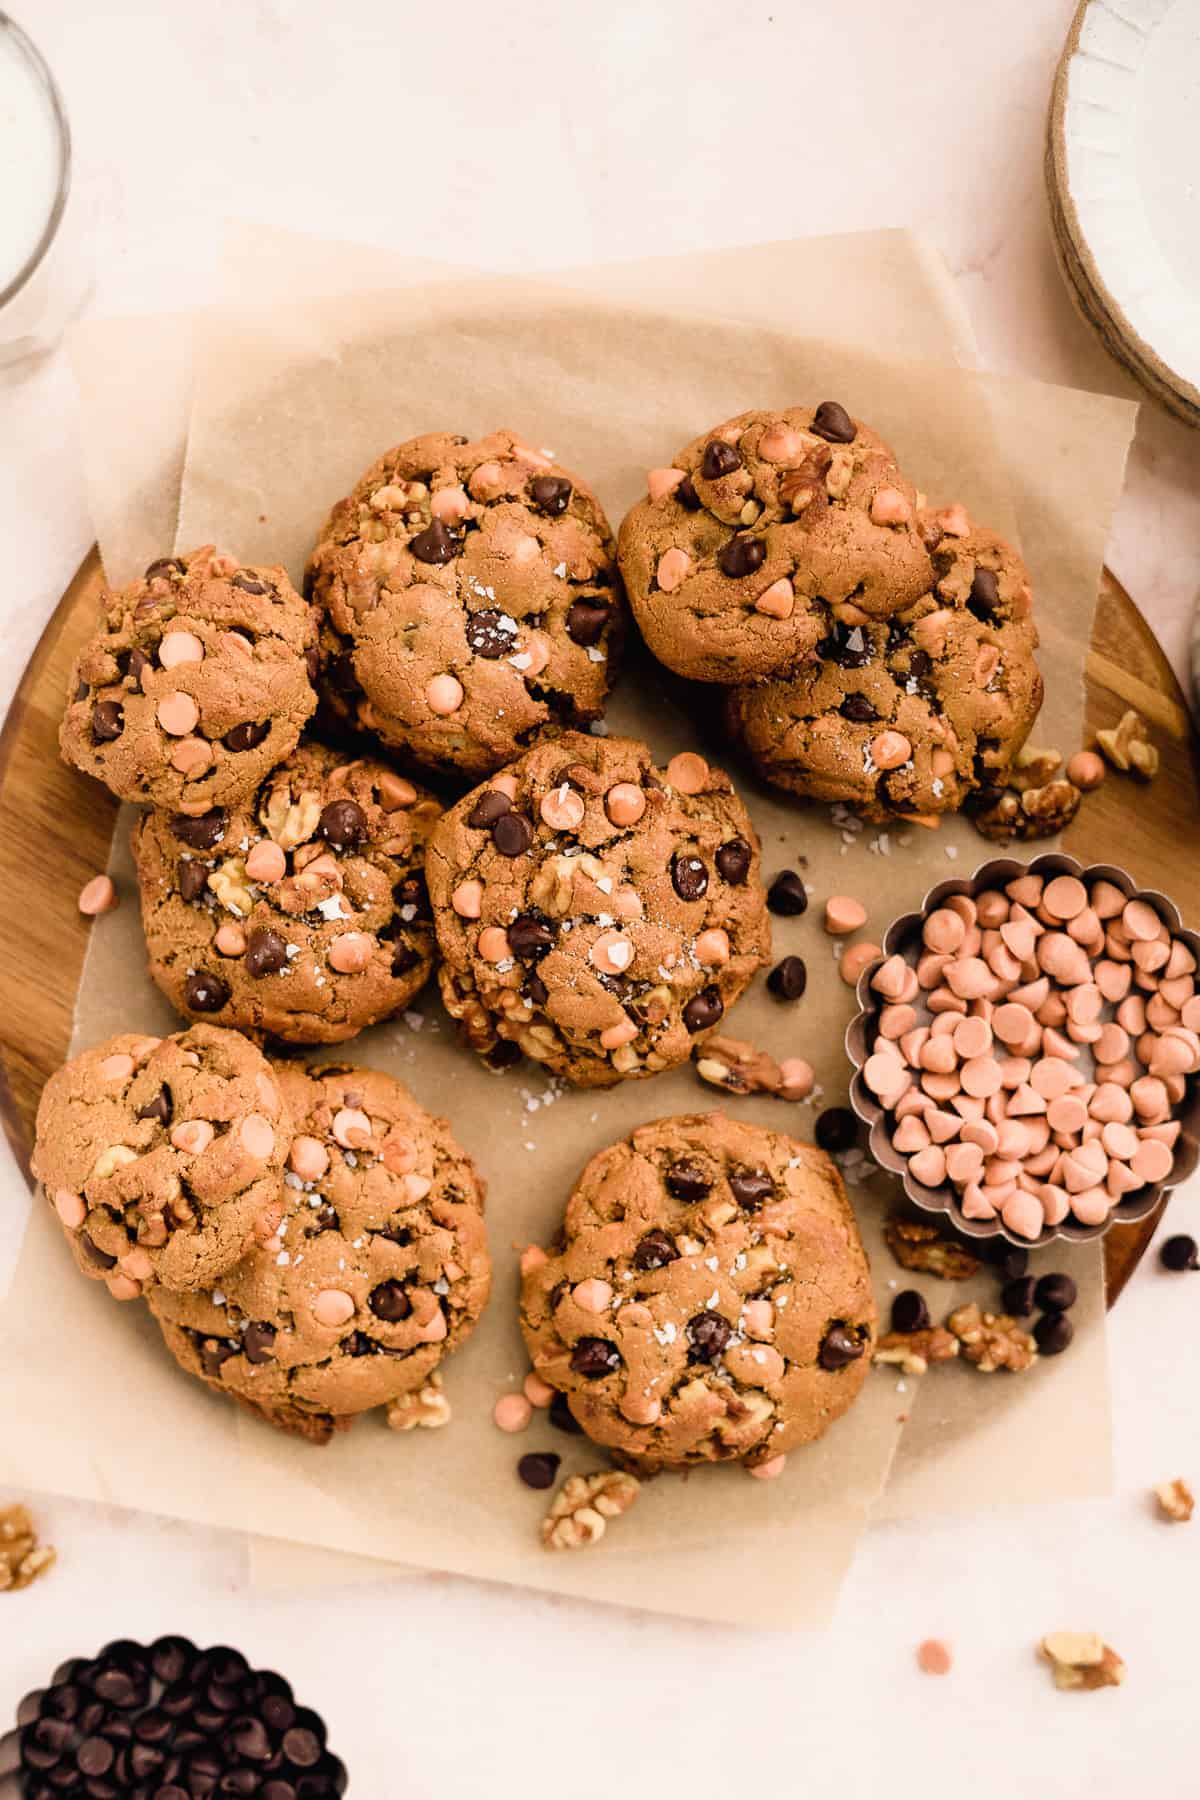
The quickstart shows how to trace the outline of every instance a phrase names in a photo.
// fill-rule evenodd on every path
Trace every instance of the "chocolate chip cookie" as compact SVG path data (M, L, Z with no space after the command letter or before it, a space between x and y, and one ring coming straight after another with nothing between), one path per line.
M315 709L316 625L314 610L296 593L283 568L243 566L209 546L187 555L152 562L142 579L104 596L99 627L76 659L59 739L65 760L104 782L117 797L141 805L201 812L214 805L236 805L295 746L303 726Z
M176 1008L188 1017L206 1016L251 1034L294 1043L337 1043L406 1006L431 975L435 940L423 874L426 838L441 809L435 798L378 761L354 758L306 741L241 804L199 814L155 812L141 818L133 833L151 975Z
M573 1084L593 1087L650 1075L683 1062L741 994L769 952L769 935L756 834L727 776L693 752L680 753L658 771L647 746L633 740L568 734L540 745L446 812L430 838L427 871L443 965L439 973L445 1005L483 1055L515 1046Z
M806 659L837 618L861 623L911 605L933 585L930 557L917 525L919 497L884 441L836 402L747 412L688 444L669 467L649 471L647 497L632 509L621 526L618 558L636 620L654 657L679 674L694 680L728 683L786 674Z
M484 1184L444 1121L427 1114L397 1081L379 1072L344 1066L308 1069L278 1065L275 1074L297 1125L283 1190L289 1206L273 1237L205 1292L182 1295L156 1291L150 1301L168 1346L184 1369L251 1406L271 1423L321 1442L355 1415L422 1387L445 1355L469 1337L489 1297L490 1267L483 1214Z
M592 1158L572 1190L561 1233L549 1250L527 1249L522 1260L521 1324L535 1373L565 1396L571 1415L593 1440L642 1465L665 1468L729 1459L762 1464L817 1438L852 1405L865 1380L877 1320L865 1253L837 1168L825 1153L782 1134L716 1113L660 1119Z
M251 1244L271 1238L283 1214L283 1168L292 1140L292 1124L275 1075L257 1047L236 1032L200 1025L166 1038L121 1034L73 1058L49 1079L41 1096L32 1164L84 1274L105 1281L116 1299L132 1299L156 1285L183 1291L201 1288L231 1268Z
M308 565L307 590L323 611L321 642L327 703L337 718L369 732L427 767L477 778L509 762L546 725L586 723L601 716L620 652L625 615L610 528L596 498L582 482L502 430L474 442L445 432L404 442L381 457L330 515Z
M730 689L724 706L728 733L766 781L810 798L845 803L872 821L903 813L927 817L959 808L979 789L989 789L1019 751L1040 709L1043 687L1034 656L1038 641L1027 574L1017 553L993 532L971 527L961 506L922 516L921 527L931 547L934 581L931 591L883 620L833 618L805 664L788 678Z

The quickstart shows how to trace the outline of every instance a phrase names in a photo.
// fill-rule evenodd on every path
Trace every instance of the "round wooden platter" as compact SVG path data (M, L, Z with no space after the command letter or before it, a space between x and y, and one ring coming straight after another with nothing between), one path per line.
M98 553L93 549L81 566L48 624L24 674L0 737L0 890L9 895L9 927L0 938L0 1108L6 1134L27 1181L35 1112L43 1082L66 1056L89 927L76 908L82 884L107 864L117 805L99 785L69 769L58 756L57 733L70 666L95 617L102 578ZM1148 721L1161 754L1160 776L1146 787L1116 776L1088 798L1063 847L1083 861L1118 861L1140 883L1178 894L1187 837L1200 829L1200 771L1191 723L1178 682L1149 628L1126 592L1104 572L1086 669L1086 725L1089 736L1134 706ZM1158 1218L1153 1216L1138 1225L1116 1229L1104 1239L1109 1304L1115 1300L1149 1242Z

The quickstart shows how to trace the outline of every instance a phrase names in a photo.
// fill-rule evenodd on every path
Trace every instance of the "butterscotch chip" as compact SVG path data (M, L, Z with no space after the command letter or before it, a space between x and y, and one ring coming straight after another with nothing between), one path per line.
M374 759L357 758L305 741L246 802L196 817L157 811L140 819L132 835L151 976L179 1011L262 1037L297 1043L337 1043L407 1006L429 978L434 960L434 934L424 875L425 842L442 809L431 794Z
M714 1113L659 1120L592 1158L572 1191L557 1247L525 1257L520 1320L535 1374L565 1397L570 1416L594 1440L643 1470L737 1459L758 1465L817 1438L852 1405L866 1379L875 1327L875 1311L865 1256L837 1168L823 1152L775 1132Z
M376 736L425 766L480 777L510 761L544 727L598 720L617 669L625 628L625 607L616 574L612 534L597 499L584 483L506 430L472 442L446 432L403 442L380 458L330 514L308 563L307 588L322 611L321 646L325 704L334 718Z
M966 1279L975 1274L980 1266L980 1259L958 1242L945 1236L931 1223L894 1215L885 1224L885 1240L894 1257L906 1269L924 1272L952 1281Z
M99 626L75 661L59 738L64 758L134 804L194 811L235 804L253 792L264 775L293 749L315 705L316 620L281 567L242 566L208 546L184 556L159 559L138 582L103 594Z
M767 957L770 941L757 838L727 775L689 753L656 770L648 747L633 740L571 733L535 746L499 776L450 807L431 835L426 869L443 963L439 976L444 1001L474 1047L486 1055L510 1044L577 1086L604 1086L676 1066L717 1026Z
M150 1304L169 1348L184 1368L219 1391L240 1399L273 1424L321 1440L365 1410L415 1396L389 1424L444 1425L450 1412L432 1376L444 1357L470 1335L488 1298L491 1274L483 1215L484 1184L444 1121L430 1116L392 1077L362 1067L318 1069L276 1064L276 1076L297 1128L283 1189L288 1208L271 1240L250 1251L214 1288L185 1295L156 1290Z

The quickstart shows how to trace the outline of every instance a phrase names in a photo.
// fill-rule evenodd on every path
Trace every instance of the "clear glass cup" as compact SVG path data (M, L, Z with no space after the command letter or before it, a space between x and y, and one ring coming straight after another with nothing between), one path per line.
M59 90L42 56L24 31L10 16L0 10L0 368L11 366L52 348L83 303L88 289L82 243L69 203L72 158L69 125Z

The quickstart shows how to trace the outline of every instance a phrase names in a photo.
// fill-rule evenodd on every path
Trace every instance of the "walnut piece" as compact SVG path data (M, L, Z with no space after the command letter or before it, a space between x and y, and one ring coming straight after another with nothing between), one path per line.
M725 1036L710 1036L693 1053L697 1074L709 1084L736 1094L767 1093L786 1100L804 1098L812 1090L812 1072L808 1065L797 1059L781 1064L767 1053L748 1042Z
M1030 789L1043 787L1055 777L1063 762L1062 754L1056 749L1025 745L1017 754L1008 773L1008 785L1019 793L1024 793Z
M897 1365L905 1375L921 1375L927 1372L929 1363L947 1361L959 1355L959 1339L943 1326L932 1326L912 1333L890 1332L879 1339L873 1353L873 1361L877 1364Z
M1055 835L1066 827L1078 812L1082 797L1082 791L1065 778L1050 779L1039 786L1024 786L1021 793L1016 792L1017 777L1010 776L1015 786L1007 788L989 805L972 812L970 816L977 831L991 841L1006 843L1016 840L1027 841Z
M56 1551L52 1547L39 1544L35 1527L27 1508L18 1503L0 1510L0 1591L18 1591L25 1588L51 1568L56 1559Z
M1097 744L1110 764L1122 772L1132 773L1149 782L1157 774L1159 766L1159 753L1150 740L1146 721L1135 710L1130 709L1124 713L1117 726L1097 732Z
M1182 1477L1156 1486L1154 1492L1160 1516L1171 1522L1186 1522L1191 1519L1194 1508L1194 1496L1188 1483Z
M894 1257L904 1268L924 1272L949 1280L967 1279L977 1273L981 1263L974 1254L952 1239L943 1236L935 1225L893 1214L885 1225L885 1239Z
M407 1432L418 1427L433 1429L448 1425L452 1416L452 1408L442 1389L440 1376L436 1372L420 1390L401 1396L390 1404L387 1410L387 1423L392 1430Z
M261 816L270 837L282 850L288 851L311 838L317 827L321 813L319 798L315 792L305 792L293 803L288 783L284 780L279 782L271 789Z
M977 1303L972 1302L957 1309L947 1320L948 1329L960 1340L967 1360L984 1373L1005 1370L1024 1373L1037 1359L1036 1341L1008 1315L982 1311Z
M633 1476L617 1469L569 1477L558 1490L541 1525L542 1543L551 1550L583 1548L598 1541L604 1534L608 1520L618 1517L634 1503L640 1490L640 1482Z
M1039 1655L1051 1664L1056 1687L1063 1689L1094 1689L1122 1684L1125 1674L1125 1663L1097 1634L1062 1631L1046 1635L1039 1644Z

